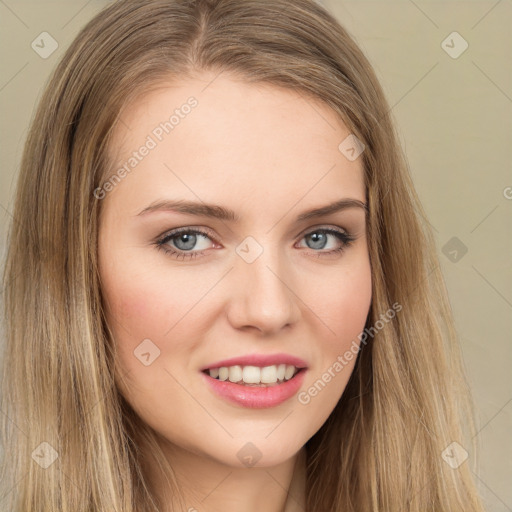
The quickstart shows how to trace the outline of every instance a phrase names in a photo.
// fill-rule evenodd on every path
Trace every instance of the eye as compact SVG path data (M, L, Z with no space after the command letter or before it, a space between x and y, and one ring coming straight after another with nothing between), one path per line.
M189 252L195 247L199 240L210 239L211 233L198 229L184 228L180 228L167 234L162 238L156 242L157 248L163 250L167 253L182 259L191 259L203 254L201 251ZM174 247L168 244L173 241ZM208 247L203 247L202 251Z
M318 252L318 257L340 253L343 251L354 242L356 238L347 232L332 228L318 228L307 233L302 238L310 241L308 247L315 250L315 252ZM317 251L317 249L325 249L329 238L334 238L334 243L338 242L339 247L326 251Z
M186 227L174 230L166 234L154 243L158 248L178 259L192 259L203 255L204 251L209 247L205 240L212 240L214 236L208 231ZM318 257L331 255L340 253L348 247L357 238L346 232L332 228L318 228L313 231L306 233L301 239L309 240L307 247L318 253ZM330 237L339 246L329 250L319 250L325 248ZM204 246L198 248L198 244Z

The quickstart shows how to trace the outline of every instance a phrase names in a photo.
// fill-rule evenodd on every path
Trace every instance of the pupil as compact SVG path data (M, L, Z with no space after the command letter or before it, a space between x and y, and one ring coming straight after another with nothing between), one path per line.
M325 234L321 233L314 233L309 236L312 238L313 242L315 246L311 248L320 249L321 249L325 246L326 238Z
M191 249L194 247L196 239L196 235L184 233L184 234L179 235L176 241L177 244L179 249L184 250Z

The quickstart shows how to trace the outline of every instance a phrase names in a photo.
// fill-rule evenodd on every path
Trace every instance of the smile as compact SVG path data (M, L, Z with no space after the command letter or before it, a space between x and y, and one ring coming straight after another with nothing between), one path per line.
M248 408L254 408L258 409L274 407L288 400L296 394L302 386L307 369L303 368L299 369L290 365L279 365L278 367L274 366L260 368L256 367L241 367L237 366L216 368L202 371L201 374L205 380L208 387L215 397L219 397L227 402ZM245 382L243 370L246 370L248 380L259 378L257 382ZM265 383L261 381L273 379L277 381ZM277 379L278 375L283 375L283 379ZM285 366L284 376L282 366ZM252 369L257 368L258 372ZM213 376L218 372L217 377ZM221 374L224 380L220 379Z
M280 364L261 367L249 365L245 366L237 365L226 367L214 368L205 370L211 377L223 381L229 381L240 385L257 386L264 387L278 385L283 382L290 380L300 370L293 365Z

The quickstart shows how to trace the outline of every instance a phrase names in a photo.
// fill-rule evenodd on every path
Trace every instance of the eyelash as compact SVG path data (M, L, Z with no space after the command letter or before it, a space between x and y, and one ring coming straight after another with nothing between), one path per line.
M165 253L175 257L190 260L203 255L203 251L197 251L193 252L183 251L170 247L167 243L182 234L199 234L211 239L213 238L211 233L200 229L184 228L180 228L165 234L155 242L158 250L163 250ZM315 233L330 234L338 238L342 243L340 248L328 251L313 251L318 253L318 257L327 256L331 256L335 254L341 253L353 243L357 238L348 233L331 228L318 228L304 234L302 238Z

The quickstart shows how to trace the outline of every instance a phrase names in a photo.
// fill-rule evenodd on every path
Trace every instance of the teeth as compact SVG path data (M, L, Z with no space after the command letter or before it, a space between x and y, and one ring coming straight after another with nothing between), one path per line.
M230 367L229 368L229 378L230 382L234 382L234 383L238 382L243 379L242 378L242 367L238 365Z
M259 367L251 366L244 366L242 372L242 379L244 383L251 384L259 384L261 381L261 370Z
M229 371L227 367L222 367L218 369L219 374L218 378L222 381L226 381L227 380L229 375ZM209 374L212 376L214 375Z
M237 365L229 367L212 368L208 370L210 376L219 380L224 381L229 380L230 382L251 385L274 384L291 379L299 370L293 365L280 364L265 367L249 366L243 366Z
M293 366L287 365L286 368L285 373L285 377L284 375L285 380L289 380L294 375L295 371L295 367Z
M275 365L264 367L260 369L258 367L259 373L259 377L258 382L269 384L276 383L278 379L277 378L277 368Z
M286 371L287 364L280 364L277 369L277 379L280 380L284 380Z

